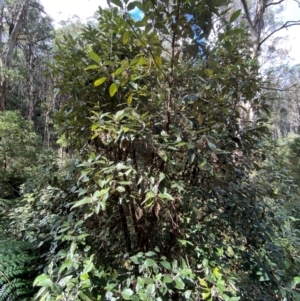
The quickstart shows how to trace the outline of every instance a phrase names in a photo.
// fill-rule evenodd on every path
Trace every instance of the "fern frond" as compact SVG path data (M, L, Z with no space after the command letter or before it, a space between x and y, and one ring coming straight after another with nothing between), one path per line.
M32 245L26 242L17 241L2 239L0 241L0 301L22 301L29 300L33 293L32 284L32 278L31 276L33 268L32 267L32 263L34 256L30 254L31 252Z

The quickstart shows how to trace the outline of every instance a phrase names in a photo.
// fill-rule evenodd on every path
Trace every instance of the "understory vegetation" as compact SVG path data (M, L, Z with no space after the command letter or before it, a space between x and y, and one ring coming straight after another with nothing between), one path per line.
M256 23L252 23L246 2L221 0L132 1L110 0L108 9L100 8L96 17L86 25L75 22L55 30L38 0L27 0L22 2L6 1L2 10L2 31L6 30L7 44L0 42L4 54L15 43L11 62L3 55L0 94L0 301L21 300L135 300L224 300L228 301L267 300L300 300L300 207L299 198L300 138L298 134L298 117L288 118L299 106L298 85L299 65L293 66L282 82L293 88L286 90L278 84L281 75L272 66L262 69L260 57L265 53L263 32L268 27L257 20L275 20L274 13L265 14L272 1L252 1L257 5ZM14 7L14 22L22 24L15 41L8 18ZM132 18L132 9L137 9L142 17ZM259 4L264 4L264 9L258 12Z

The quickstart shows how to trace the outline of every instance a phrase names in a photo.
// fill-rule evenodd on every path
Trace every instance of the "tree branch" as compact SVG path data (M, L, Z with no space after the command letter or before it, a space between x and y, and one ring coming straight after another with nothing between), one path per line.
M259 44L259 46L260 46L275 33L285 28L287 28L293 26L300 25L300 20L296 21L288 21L283 25L277 29L272 32L263 39Z
M294 84L290 86L289 87L281 89L279 88L263 87L261 87L262 89L276 91L283 92L288 90L294 87L296 87L297 89L298 85L296 84Z
M286 0L280 0L280 1L267 4L266 7L268 7L272 5L276 5L281 3L285 1Z
M298 0L294 0L294 2L296 2L300 8L300 1Z
M241 0L242 4L244 9L245 15L249 24L250 25L252 30L254 30L254 28L250 15L248 6L246 2L246 0Z

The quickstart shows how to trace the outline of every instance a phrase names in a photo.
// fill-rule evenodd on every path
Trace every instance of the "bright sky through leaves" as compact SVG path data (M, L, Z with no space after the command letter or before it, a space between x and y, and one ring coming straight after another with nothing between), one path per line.
M43 5L46 12L55 20L56 24L62 20L66 20L74 15L78 15L82 20L92 16L99 6L104 7L108 6L106 0L41 0L42 5Z
M98 8L98 6L107 7L107 0L41 0L46 12L55 20L56 26L58 25L59 21L66 20L74 15L78 15L84 22L88 17L91 17ZM287 30L283 30L279 32L279 36L289 36L289 42L283 46L290 50L290 55L293 59L293 63L300 63L300 26L295 26L290 28ZM285 9L283 15L283 20L300 20L300 9L294 1L288 0L285 5ZM134 10L131 15L135 18L139 18L140 11Z

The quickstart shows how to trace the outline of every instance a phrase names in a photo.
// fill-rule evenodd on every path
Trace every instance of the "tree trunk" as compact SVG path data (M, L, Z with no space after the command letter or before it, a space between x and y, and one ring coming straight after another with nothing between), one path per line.
M3 69L4 67L7 71L11 68L12 58L13 53L17 40L18 35L23 21L24 14L28 5L28 0L25 0L22 5L17 15L15 23L9 37L7 51L4 60L1 61L0 88L0 111L4 111L6 107L7 91L7 80L4 74L3 73Z
M29 97L28 104L28 112L27 117L29 122L33 121L34 111L35 102L34 87L34 63L33 58L34 60L33 53L33 47L34 47L32 43L30 43L29 48L29 60L28 58L29 64L29 92L28 99Z

